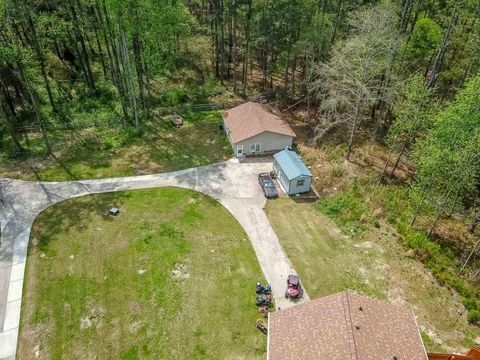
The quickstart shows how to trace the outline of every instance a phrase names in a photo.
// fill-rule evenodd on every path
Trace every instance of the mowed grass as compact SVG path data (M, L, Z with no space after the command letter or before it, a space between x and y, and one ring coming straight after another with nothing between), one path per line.
M220 204L204 195L192 191L173 188L95 195L69 200L48 209L39 216L34 224L28 256L22 308L18 358L26 359L260 359L266 350L266 338L254 327L258 314L255 305L255 282L264 280L250 242L240 225ZM115 218L104 215L109 206L119 206L120 214Z
M425 266L415 258L414 253L399 244L398 234L386 221L382 220L374 225L365 222L363 232L359 233L350 227L349 236L345 235L333 221L318 211L313 203L298 203L288 197L267 202L266 213L282 245L298 272L311 299L346 290L373 297L395 304L412 308L416 314L422 335L429 351L466 352L480 334L478 327L467 323L467 312L458 294L439 284Z
M353 247L351 242L341 232L335 224L324 215L316 211L311 203L297 203L289 198L280 198L273 201L268 201L266 209L267 215L285 251L299 273L306 289L311 298L315 298L328 295L348 289L354 289L364 294L375 296L381 295L381 290L376 286L368 286L357 269L363 264L370 264L373 260L371 256Z
M136 137L133 131L123 132L112 129L93 128L80 131L66 131L50 135L54 148L54 155L47 158L37 155L24 160L0 160L0 177L5 177L29 180L57 181L117 177L172 171L205 165L226 160L234 154L223 131L218 128L222 121L221 111L183 112L184 125L177 128L170 123L170 116L156 117L143 124L143 135ZM40 134L31 139L31 143L36 144L39 152L43 151Z

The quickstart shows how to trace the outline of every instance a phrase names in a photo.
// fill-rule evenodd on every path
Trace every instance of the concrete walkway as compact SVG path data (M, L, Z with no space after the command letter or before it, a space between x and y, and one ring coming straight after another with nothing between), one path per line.
M230 160L223 163L169 173L130 177L107 179L61 182L29 182L5 179L0 180L0 197L4 202L0 209L1 244L0 249L0 360L15 359L19 327L23 282L28 245L32 223L40 212L56 203L70 198L97 193L172 186L196 190L217 199L224 207L228 209L244 228L251 241L265 278L271 284L277 307L285 308L293 304L284 298L287 275L296 273L291 263L284 252L263 210L266 201L256 179L258 172L270 171L272 167L271 161L263 159L246 161ZM309 300L305 291L304 299ZM252 302L254 285L252 283Z

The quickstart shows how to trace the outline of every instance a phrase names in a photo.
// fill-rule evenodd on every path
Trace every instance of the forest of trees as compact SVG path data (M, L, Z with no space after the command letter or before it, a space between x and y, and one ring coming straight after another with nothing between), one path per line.
M353 145L358 124L368 125L380 136L384 135L395 118L394 107L405 94L405 84L412 75L421 76L427 88L434 89L433 96L442 101L450 100L479 69L478 57L480 26L477 21L480 6L474 1L443 1L277 0L222 0L188 1L111 0L25 1L2 0L0 27L2 119L2 134L7 133L17 151L22 151L22 143L13 129L26 124L68 123L76 119L81 106L87 103L92 107L108 104L113 112L123 117L123 126L133 125L140 131L142 118L148 118L150 108L157 98L165 105L204 100L200 95L166 93L158 80L173 77L177 74L196 83L191 92L209 92L215 87L212 83L221 82L233 92L242 95L273 88L277 90L277 98L286 104L307 100L319 123L312 135L317 141L337 126L349 126L352 130L349 148Z
M475 229L480 218L478 177L480 173L480 3L474 0L109 0L0 0L0 151L12 157L29 153L29 135L21 129L34 126L40 132L46 153L51 152L50 128L56 126L66 129L85 119L111 119L121 129L132 129L139 134L155 107L208 102L212 96L227 94L243 98L273 90L277 102L285 108L299 105L306 107L311 118L310 142L315 145L339 129L346 133L347 161L352 155L360 132L388 145L390 154L380 180L394 176L400 161L408 155L416 169L414 188L417 214L427 209L435 211L439 219L459 209L477 213L472 217L471 232Z

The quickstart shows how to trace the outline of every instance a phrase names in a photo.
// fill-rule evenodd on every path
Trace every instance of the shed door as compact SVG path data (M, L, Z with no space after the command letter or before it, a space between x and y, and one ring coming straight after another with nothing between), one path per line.
M237 145L237 156L243 156L243 145Z

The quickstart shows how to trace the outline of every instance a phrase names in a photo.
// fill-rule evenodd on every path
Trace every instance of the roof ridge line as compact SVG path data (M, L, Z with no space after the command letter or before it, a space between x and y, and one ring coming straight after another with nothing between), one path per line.
M302 170L300 164L299 159L301 162L301 158L300 155L296 152L292 150L286 149L284 150L288 152L288 154L293 153L295 154L290 155L293 157L295 166L300 174L302 175L303 173L303 168Z
M261 128L265 131L268 131L264 126L263 122L260 117L255 107L255 104L257 103L251 102L250 101L250 105L253 111L254 112L257 119L260 124Z
M353 341L353 351L352 353L352 348L350 340L348 341L350 350L351 358L353 360L358 360L355 337L353 330L353 325L351 311L350 306L349 293L345 290L342 295L342 299L345 298L346 302L342 301L343 306L344 307L345 321L347 329L347 333L350 335L351 333L351 338ZM347 317L347 310L348 312L348 320Z

